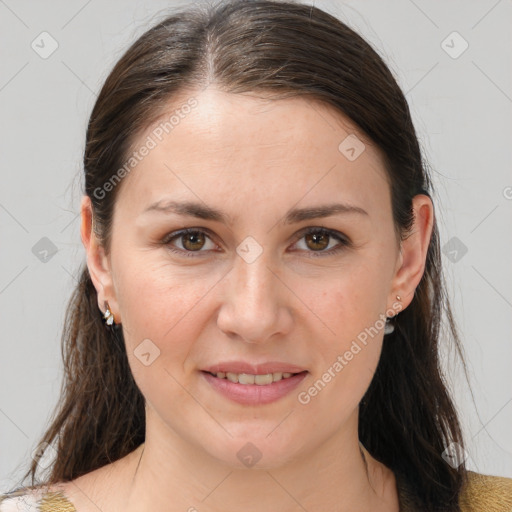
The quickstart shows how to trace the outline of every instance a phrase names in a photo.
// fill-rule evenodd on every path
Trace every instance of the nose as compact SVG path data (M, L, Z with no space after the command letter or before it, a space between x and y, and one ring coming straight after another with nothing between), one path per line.
M231 270L223 281L223 301L217 317L217 325L224 333L231 337L237 337L248 343L264 343L277 337L286 335L291 329L293 321L289 303L291 293L282 281L270 267L264 251L255 261L248 263L241 257L237 256Z

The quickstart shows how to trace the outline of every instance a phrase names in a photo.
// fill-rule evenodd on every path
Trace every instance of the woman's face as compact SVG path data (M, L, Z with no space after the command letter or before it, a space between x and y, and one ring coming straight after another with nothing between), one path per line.
M111 250L103 269L94 273L101 306L107 299L118 321L122 323L130 366L148 405L148 432L167 431L217 459L240 467L261 456L260 466L272 467L305 454L335 435L353 436L357 429L357 407L373 377L382 347L384 320L406 306L416 284L401 267L404 260L393 227L390 192L380 154L348 120L330 108L303 98L270 101L251 95L227 94L211 89L174 100L165 121L178 109L181 113L164 129L157 122L138 139L140 161L122 181L114 211ZM267 384L241 384L205 374L205 370L224 364L246 363L246 373L306 372L298 376ZM191 215L171 208L171 204L196 203L196 210L210 215ZM334 205L341 205L325 217L321 211ZM278 366L258 368L269 362ZM403 296L399 306L395 295ZM194 231L184 236L183 229Z

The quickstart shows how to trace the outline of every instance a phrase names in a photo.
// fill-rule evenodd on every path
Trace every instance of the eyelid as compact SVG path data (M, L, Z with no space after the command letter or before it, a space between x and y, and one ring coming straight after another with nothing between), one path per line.
M312 233L317 233L329 235L334 238L338 239L343 242L350 243L350 239L344 234L334 229L328 228L324 226L308 226L298 231L295 236L298 239L302 238L304 235Z
M198 227L192 227L190 228L185 228L169 233L162 238L161 244L165 246L169 246L174 239L178 239L183 236L192 233L202 233L214 243L218 245L214 240L215 236L213 234L208 228ZM187 256L195 256L201 253L208 253L209 251L200 250L198 251L188 251L181 249L176 248L171 246L170 250L175 253L178 253Z
M336 246L328 250L318 251L304 251L307 253L307 257L325 257L336 254L342 250L353 246L353 245L349 237L339 231L322 226L309 226L299 231L295 236L296 238L294 245L302 239L305 235L315 233L328 236L335 239L339 242Z

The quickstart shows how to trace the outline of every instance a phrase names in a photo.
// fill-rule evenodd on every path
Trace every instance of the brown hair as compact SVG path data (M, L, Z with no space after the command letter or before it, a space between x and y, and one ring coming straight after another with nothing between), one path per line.
M264 91L280 98L299 96L321 101L349 117L383 152L389 179L395 228L400 237L406 237L413 222L412 199L418 193L433 195L428 168L422 156L406 99L383 59L362 37L336 18L318 8L291 2L266 0L235 0L217 3L195 5L171 14L143 34L125 53L108 76L95 103L88 125L84 158L85 192L92 200L95 232L109 253L113 209L119 186L101 196L96 193L126 161L136 136L161 116L169 101L181 91L202 88L213 82L217 88L232 93ZM458 497L466 475L464 463L453 469L441 455L452 441L464 446L457 414L442 377L438 353L440 327L445 316L452 340L462 359L461 349L442 274L439 235L435 222L424 272L411 304L395 318L395 332L385 337L378 369L360 405L359 437L363 444L374 457L386 465L412 489L422 510L459 510ZM134 381L128 364L122 331L106 329L98 309L96 292L84 263L79 282L68 304L62 340L65 371L61 400L41 443L56 443L57 456L45 483L71 480L127 455L145 440L144 399ZM25 477L31 476L34 483L38 463L34 461Z

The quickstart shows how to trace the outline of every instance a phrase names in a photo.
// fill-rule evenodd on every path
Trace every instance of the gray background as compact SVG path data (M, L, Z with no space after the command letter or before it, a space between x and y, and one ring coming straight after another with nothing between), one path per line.
M76 271L85 254L80 240L79 203L81 191L81 162L87 120L102 82L128 44L166 13L162 10L177 2L130 0L78 0L56 1L0 0L0 111L2 120L0 142L1 181L0 196L0 310L1 314L0 403L0 491L10 488L19 478L58 398L61 374L60 338L64 307L75 282ZM345 21L372 43L390 66L407 96L425 155L432 166L437 189L436 208L444 249L443 259L468 362L475 404L452 352L447 351L444 361L468 440L468 467L481 472L512 477L512 389L509 366L512 361L512 256L511 217L512 209L511 136L511 35L512 3L506 0L432 2L367 0L346 2L324 1L314 3ZM46 30L58 44L57 50L45 59L31 47L33 40L39 52L51 50L50 36L39 36ZM58 252L36 255L46 236Z

